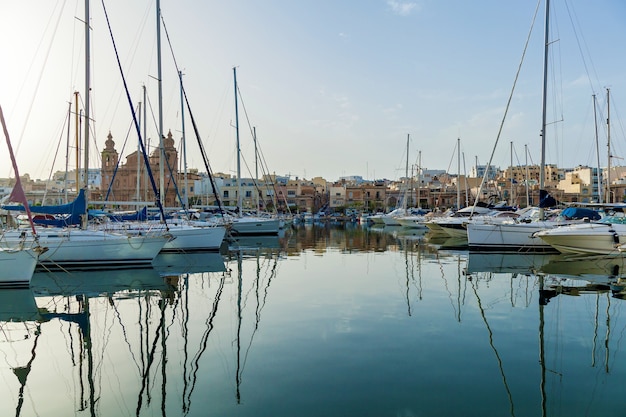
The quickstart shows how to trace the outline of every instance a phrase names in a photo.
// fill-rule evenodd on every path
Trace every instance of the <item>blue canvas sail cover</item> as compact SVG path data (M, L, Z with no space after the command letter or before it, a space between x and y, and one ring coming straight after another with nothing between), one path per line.
M539 207L542 208L548 208L553 207L557 205L557 203L556 199L549 194L546 190L540 190L540 196Z
M81 189L78 195L74 201L70 203L61 205L41 206L30 206L30 212L41 214L55 215L55 218L51 219L46 216L42 216L43 218L36 216L33 220L34 223L51 226L63 227L81 224L81 216L86 212L86 200L84 190ZM11 206L3 204L2 209L13 211L25 211L24 205L17 205Z
M574 207L568 207L561 212L561 216L566 219L582 219L587 218L593 221L600 220L601 216L599 212L595 210L586 208Z
M106 211L100 210L89 210L89 217L105 217L109 218L112 222L136 221L144 221L148 219L147 211L147 207L144 207L140 210L131 212L119 213L111 213Z

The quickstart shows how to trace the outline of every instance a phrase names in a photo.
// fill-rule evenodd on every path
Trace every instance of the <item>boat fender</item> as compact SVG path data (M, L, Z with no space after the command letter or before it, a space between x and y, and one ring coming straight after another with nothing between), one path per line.
M619 239L619 235L614 231L616 230L611 229L608 231L612 233L614 243L618 244L620 243Z

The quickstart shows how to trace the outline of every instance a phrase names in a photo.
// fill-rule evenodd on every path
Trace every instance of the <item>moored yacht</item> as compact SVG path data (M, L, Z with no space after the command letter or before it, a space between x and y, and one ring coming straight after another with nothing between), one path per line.
M514 251L557 252L556 248L544 240L539 238L539 232L576 222L581 222L587 220L600 220L600 214L596 211L571 207L562 211L546 209L547 217L544 221L539 219L540 208L530 207L522 210L518 218L498 223L484 221L468 223L467 229L469 250L488 251Z
M28 287L37 264L39 254L44 250L42 248L34 247L32 248L20 248L14 249L0 248L0 288L7 288Z
M124 234L110 233L105 231L74 228L51 228L37 228L38 239L35 240L32 233L26 229L14 229L5 231L0 237L0 248L9 249L16 249L22 247L46 246L48 250L39 256L39 263L41 267L54 269L58 268L69 269L97 268L105 266L110 268L146 266L150 265L152 261L171 237L170 235L129 236Z
M214 223L199 221L170 221L165 224L158 221L136 222L132 221L118 222L110 222L105 225L103 229L109 231L128 234L130 236L153 235L157 236L165 234L170 234L173 238L167 241L161 250L163 252L216 251L220 249L228 227Z
M588 222L568 225L536 232L534 236L562 253L589 254L615 255L620 253L620 247L626 244L626 224L622 223L615 223L615 218L607 218L596 222Z
M465 224L472 216L479 215L483 215L491 212L491 209L483 205L474 206L463 208L451 214L440 217L434 217L425 222L425 226L433 233L441 233L453 237L461 237L466 238Z
M231 223L231 233L238 235L277 235L281 228L281 219L274 217L248 216L243 216L241 217L234 217L230 219Z

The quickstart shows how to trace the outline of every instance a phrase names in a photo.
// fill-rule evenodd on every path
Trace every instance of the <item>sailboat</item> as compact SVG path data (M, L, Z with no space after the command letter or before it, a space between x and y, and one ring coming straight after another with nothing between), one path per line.
M542 102L541 148L540 179L539 183L540 193L540 202L537 208L532 207L528 208L526 213L521 214L516 219L499 223L491 222L471 222L467 224L468 250L517 251L557 252L552 246L538 238L534 237L534 233L544 229L553 228L566 222L547 220L545 214L546 209L557 203L544 189L545 165L546 123L548 74L549 30L549 1L547 1L545 15L545 27Z
M112 222L107 223L102 227L106 230L124 233L131 236L144 235L171 235L173 238L166 242L160 252L165 252L217 251L222 245L227 229L224 225L211 222L193 221L181 219L174 221L167 221L163 213L160 220ZM165 194L164 180L165 176L165 165L169 166L165 154L165 148L174 148L174 141L170 132L166 138L163 134L162 91L161 56L161 44L160 39L161 17L160 2L156 1L157 43L158 55L157 59L158 73L158 124L160 141L159 142L159 183L158 194L160 199L164 198ZM148 173L154 186L150 165L147 160L144 149L143 155ZM106 143L107 149L114 150L114 144L110 136ZM139 137L142 142L138 122L134 119ZM154 189L156 196L157 192L156 185ZM162 206L163 200L158 201ZM181 80L181 93L182 91L182 78ZM182 201L186 208L186 202Z
M40 255L38 260L40 265L50 268L86 268L106 266L113 267L129 267L150 265L152 261L171 237L170 235L153 235L131 236L99 230L91 230L87 228L88 210L85 202L85 211L81 216L82 223L80 228L63 228L57 227L32 229L31 231L21 228L4 231L0 240L0 248L16 249L26 247L46 246L49 250ZM84 152L85 162L85 198L88 199L88 192L87 175L89 164L90 104L90 30L89 1L85 0L85 7L85 148Z
M238 92L236 72L236 67L233 67L234 88L235 98L235 124L236 134L237 156L237 180L238 190L237 194L238 200L238 211L236 216L232 218L231 233L238 235L271 235L278 234L281 227L281 219L272 216L244 215L243 210L242 180L241 177L241 153L239 133L238 106Z
M0 248L0 288L28 286L36 267L39 255L47 250L38 244L28 249L22 245L15 248ZM9 199L19 201L24 204L31 229L34 235L36 233L29 206L22 188L19 173L9 137L9 136L1 106L0 109L0 118L11 158L16 178L16 183Z
M413 188L406 184L403 197L402 195L402 205L389 213L380 215L380 218L385 226L404 226L403 221L405 217L411 216L411 220L409 222L412 227L426 227L418 222L415 222L415 215L421 215L426 213L421 210L414 210L408 206L410 197L411 203L413 200L412 196L413 192ZM409 145L410 135L407 133L406 153L405 180L409 181Z
M549 244L561 252L565 253L586 254L619 255L626 250L626 226L622 212L623 204L614 204L610 203L611 193L607 189L607 208L615 207L618 212L615 216L609 214L595 222L587 222L569 225L558 228L539 231L534 236ZM609 89L607 89L607 128L608 136L607 141L609 149L608 167L607 172L611 171L610 140L610 108ZM607 186L610 190L610 178L607 178Z

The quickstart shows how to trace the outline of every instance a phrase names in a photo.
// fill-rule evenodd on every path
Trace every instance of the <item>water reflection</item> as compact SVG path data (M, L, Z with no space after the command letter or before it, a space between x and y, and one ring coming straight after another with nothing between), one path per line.
M346 226L301 226L276 237L232 240L222 253L162 256L153 268L109 271L36 272L30 289L0 291L0 372L4 386L0 408L2 415L136 415L189 416L446 415L491 416L554 415L618 415L621 411L617 398L626 369L620 339L626 324L622 300L623 258L579 258L542 254L484 254L444 248L427 234Z

